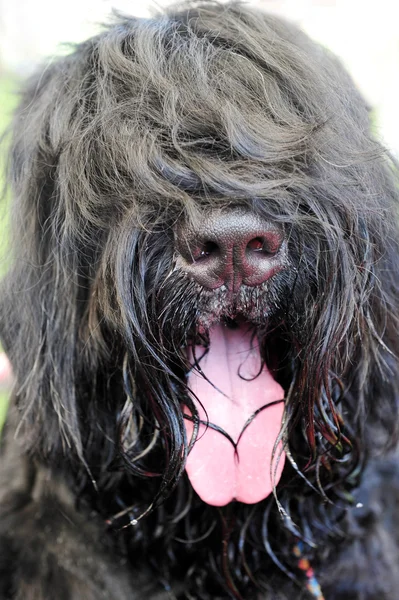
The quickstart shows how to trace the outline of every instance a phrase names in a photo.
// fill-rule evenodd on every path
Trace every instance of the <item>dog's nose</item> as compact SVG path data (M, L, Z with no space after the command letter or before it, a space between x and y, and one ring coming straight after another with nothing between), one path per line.
M237 292L242 284L249 286L257 286L269 279L284 268L287 262L286 242L282 228L251 212L237 209L230 211L211 213L197 227L183 226L177 230L176 245L178 253L178 263L197 283L209 289L215 289L225 285L232 291Z

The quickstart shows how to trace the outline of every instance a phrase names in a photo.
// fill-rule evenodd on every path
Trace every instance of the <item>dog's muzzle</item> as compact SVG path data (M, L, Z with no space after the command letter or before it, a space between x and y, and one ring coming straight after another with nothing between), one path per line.
M222 506L234 501L253 504L261 501L270 494L281 476L284 464L284 449L279 437L284 411L284 390L275 380L262 355L261 348L266 341L259 341L256 327L250 314L265 314L266 305L249 306L259 301L259 294L246 293L248 289L262 286L288 265L287 239L281 226L243 208L212 211L194 225L185 223L176 228L175 237L177 267L203 288L206 298L214 296L222 309L211 313L208 327L198 320L206 336L187 345L186 352L191 367L187 374L187 386L197 411L196 421L190 410L185 406L184 415L188 440L192 440L196 426L199 430L187 459L186 470L192 485L203 501L216 506ZM216 293L219 288L223 295Z
M268 221L253 213L242 209L226 211L214 211L196 226L185 224L177 229L176 238L177 260L178 266L204 288L215 289L225 286L232 292L237 293L242 284L253 287L262 284L284 268L287 262L287 243L281 227Z

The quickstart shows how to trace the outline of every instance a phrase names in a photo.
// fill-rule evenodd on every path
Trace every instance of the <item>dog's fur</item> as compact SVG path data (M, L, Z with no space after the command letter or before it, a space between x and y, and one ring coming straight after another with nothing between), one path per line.
M235 599L281 600L312 597L292 549L299 537L327 600L394 600L399 597L398 525L399 471L395 457L398 427L399 288L396 166L370 134L369 111L337 59L289 24L241 5L204 4L171 9L165 15L143 20L120 16L101 34L49 65L27 85L13 125L10 176L13 198L13 257L1 289L1 341L11 360L16 382L2 446L0 553L0 598L15 600ZM187 447L182 406L196 411L186 383L186 343L214 322L238 313L253 323L268 361L279 362L274 374L286 392L283 438L288 459L276 492L255 506L233 503L221 509L205 505L192 490L184 470ZM221 289L209 291L186 276L176 262L176 240L183 223L198 224L202 215L242 207L278 225L286 233L288 267L257 288L242 287L231 302Z

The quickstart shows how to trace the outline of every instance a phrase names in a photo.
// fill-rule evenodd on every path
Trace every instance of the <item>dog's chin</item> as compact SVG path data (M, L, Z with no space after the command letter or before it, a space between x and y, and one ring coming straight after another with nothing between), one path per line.
M259 502L270 495L280 479L284 464L283 442L280 435L284 410L284 388L276 380L266 361L266 354L273 356L272 352L266 352L267 339L265 328L241 314L230 314L217 319L208 319L206 327L203 321L198 328L199 334L186 350L191 369L187 375L187 383L198 413L197 418L185 407L185 420L188 439L195 440L189 453L186 468L191 484L203 501L211 505L222 506L234 501L250 504Z

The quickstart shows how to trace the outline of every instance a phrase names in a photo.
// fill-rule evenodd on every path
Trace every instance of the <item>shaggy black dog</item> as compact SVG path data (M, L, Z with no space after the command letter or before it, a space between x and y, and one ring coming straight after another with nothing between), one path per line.
M154 19L117 18L111 27L50 65L27 86L13 126L10 177L13 196L13 261L1 289L1 341L11 360L16 380L12 405L3 437L0 543L0 598L18 600L246 599L394 600L399 598L398 547L399 472L395 456L398 429L399 365L398 185L395 165L369 133L369 110L336 59L289 24L238 4L220 5L211 2L175 8Z

